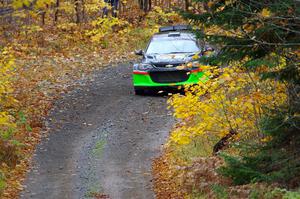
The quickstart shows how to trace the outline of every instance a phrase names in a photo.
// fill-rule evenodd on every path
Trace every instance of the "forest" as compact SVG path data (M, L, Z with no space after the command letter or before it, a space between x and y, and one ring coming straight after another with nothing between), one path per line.
M32 158L36 147L48 130L45 121L55 102L63 95L76 87L76 80L83 79L106 66L122 63L137 59L132 49L143 49L152 35L162 26L180 24L188 24L192 26L198 39L215 46L220 53L205 57L194 56L193 60L210 80L205 83L184 87L185 93L169 94L167 103L176 121L164 146L162 154L154 160L152 167L155 194L157 199L181 198L300 198L300 160L299 156L300 132L300 2L295 0L121 0L0 0L0 198L18 198L20 193L24 189L23 182L32 163Z

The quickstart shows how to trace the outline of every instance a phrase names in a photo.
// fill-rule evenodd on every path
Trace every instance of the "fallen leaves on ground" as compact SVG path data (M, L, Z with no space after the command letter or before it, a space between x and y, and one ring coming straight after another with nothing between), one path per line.
M9 166L11 158L6 158L8 163L0 161L0 197L6 199L18 197L20 192L23 188L21 184L25 180L26 171L30 168L31 160L33 154L36 146L47 131L45 120L55 101L70 90L79 85L84 81L89 79L91 73L107 65L111 65L136 59L132 50L144 47L150 36L157 31L160 25L170 23L176 23L183 19L173 12L168 14L164 12L160 9L156 8L147 15L143 12L139 14L130 10L133 18L123 18L121 24L119 19L112 17L105 18L105 24L103 24L103 18L100 18L94 22L101 21L95 26L92 25L91 20L84 23L76 24L61 16L58 24L53 24L46 20L46 23L42 25L30 16L25 15L27 20L20 20L16 22L18 25L7 24L2 29L6 34L0 34L0 46L8 46L10 50L10 54L15 58L14 76L9 80L13 87L12 95L18 101L13 105L8 107L14 123L22 122L17 125L13 135L9 141L18 143L17 150L9 145L12 144L7 142L3 145L6 154L12 154L10 157L15 157L12 153L16 152L18 155L14 158L13 164ZM106 23L107 26L104 33L101 31ZM97 195L96 197L105 198L107 195ZM91 31L94 34L87 34Z
M170 150L166 147L162 155L154 160L152 168L154 179L154 189L157 199L183 199L206 198L215 199L225 197L229 197L233 199L248 199L250 195L255 193L258 197L263 197L266 192L264 190L273 190L276 185L268 185L263 183L259 183L236 186L233 185L230 179L224 177L217 173L217 169L225 163L221 158L216 156L206 157L200 157L193 159L192 163L186 163L174 156Z
M183 199L185 194L183 191L182 187L180 186L179 181L178 170L173 166L177 166L173 164L172 163L170 157L170 153L166 152L154 160L152 168L154 180L154 188L155 194L157 199L170 199L168 198L177 199Z
M31 158L36 146L40 141L43 135L47 130L44 121L55 101L60 98L63 94L80 85L83 80L88 80L91 73L106 66L128 61L134 59L131 49L131 45L116 49L112 48L106 49L85 47L92 44L87 42L82 48L67 49L62 52L53 52L49 53L49 48L39 48L39 52L34 52L37 48L32 48L33 52L28 51L28 49L22 49L19 45L13 46L12 54L18 59L15 60L16 66L16 75L13 81L14 96L18 102L14 109L14 113L22 112L26 117L26 126L25 124L17 130L14 139L23 144L19 152L19 158L16 163L16 166L10 167L5 164L0 165L0 169L5 177L5 188L1 196L4 199L17 198L21 190L23 190L22 183L25 178L26 172L30 166Z

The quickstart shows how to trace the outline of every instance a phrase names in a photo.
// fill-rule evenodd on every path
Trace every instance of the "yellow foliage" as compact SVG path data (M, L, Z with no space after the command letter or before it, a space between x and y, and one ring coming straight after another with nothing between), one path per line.
M229 133L230 130L237 132L235 139L245 139L259 135L259 126L258 122L264 112L277 107L285 103L286 99L286 88L284 84L271 80L261 81L260 77L257 73L241 69L238 63L231 63L231 67L221 69L209 66L201 66L207 75L214 78L205 83L199 82L199 84L194 86L188 86L185 88L186 92L185 96L178 94L174 95L169 99L169 103L174 109L174 116L180 120L180 125L172 132L170 141L179 144L188 144L195 136L206 136L222 137Z
M33 2L30 0L13 0L12 5L14 9L18 9L24 7L22 6L27 6L27 7Z
M98 10L104 9L102 8L107 7L109 10L110 6L106 3L103 1L105 0L90 0L86 2L84 6L85 6L85 8L86 12L91 13L96 13L100 11Z
M36 9L42 9L47 7L45 6L55 3L55 0L39 0L35 1L31 0L13 0L12 5L14 9L18 9L23 7L24 6L28 7L31 6L32 3Z
M271 15L271 11L267 8L265 8L261 11L260 16L264 18L269 18Z
M9 52L11 50L8 48L4 48L0 53L0 130L5 130L9 127L13 127L14 125L12 122L12 117L6 110L5 112L5 107L10 105L16 102L16 101L11 95L13 91L11 81L14 74L14 60L12 56Z
M209 1L207 4L207 5L210 9L214 4L214 2L213 1Z
M37 0L35 3L34 7L37 9L46 9L47 7L47 5L54 4L55 2L55 0Z
M196 60L200 58L199 54L195 54L192 58L194 60Z
M230 5L236 2L236 0L226 0L225 3L226 5Z
M242 35L242 33L241 32L237 30L233 31L225 30L218 26L212 26L210 27L203 27L203 31L204 31L206 35L221 35L230 36L241 37Z
M66 13L67 14L71 14L72 16L75 12L75 10L74 3L70 1L62 1L60 5L59 11L60 9L61 11Z
M152 11L147 14L147 16L146 21L148 26L159 25L165 25L171 22L172 23L176 24L177 23L183 22L183 20L180 16L179 14L174 11L169 12L165 12L161 7L155 6L152 10ZM158 28L160 26L157 26L157 30Z
M92 22L92 26L95 28L91 30L86 32L86 35L91 37L92 41L97 42L102 41L102 39L106 36L110 34L113 34L115 28L119 27L121 29L115 31L119 31L123 30L124 33L123 27L129 26L129 24L127 21L113 17L106 17L104 18L99 18L96 20Z
M77 24L75 23L64 23L57 25L57 28L63 31L73 31L77 28Z

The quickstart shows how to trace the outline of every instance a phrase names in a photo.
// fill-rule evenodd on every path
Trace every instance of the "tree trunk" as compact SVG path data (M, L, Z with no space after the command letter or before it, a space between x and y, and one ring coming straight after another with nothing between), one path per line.
M81 0L82 6L82 20L85 21L85 1L83 0Z
M152 0L148 0L149 2L148 6L148 10L149 12L152 8Z
M148 12L151 8L151 0L139 0L139 3L140 9L144 11L144 12Z
M237 134L237 132L235 130L231 129L228 134L223 137L214 145L213 150L213 155L217 155L218 152L222 150L226 147L228 146L229 142L229 141L233 136Z
M119 4L119 0L111 0L112 11L112 15L113 17L117 17L117 13Z
M144 0L144 9L142 9L146 12L148 12L149 0Z
M76 23L80 23L81 22L80 13L80 1L79 0L75 0L75 5L76 19Z
M60 3L60 0L56 0L55 8L54 19L55 24L58 20L58 16Z
M139 0L139 5L141 10L143 10L144 6L144 0Z
M41 20L43 27L45 24L45 20L46 12L45 11L41 11Z
M185 11L188 11L189 7L189 0L185 0Z

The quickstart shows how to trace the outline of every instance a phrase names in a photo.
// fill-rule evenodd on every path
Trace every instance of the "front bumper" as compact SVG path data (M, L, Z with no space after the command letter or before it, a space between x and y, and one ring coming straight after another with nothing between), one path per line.
M150 73L146 72L136 71L133 72L133 83L134 87L159 87L176 87L184 85L194 84L198 84L200 82L205 82L209 79L208 78L202 71L196 70L190 70L192 71L187 71L188 75L188 78L184 81L177 82L165 83L155 82L151 77ZM169 72L167 71L163 71L167 73Z

